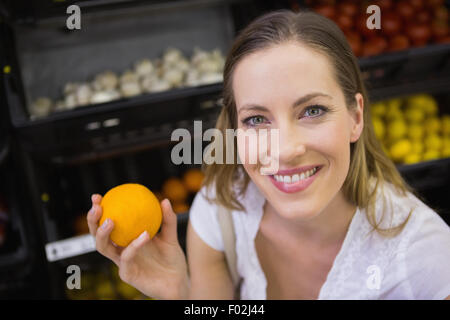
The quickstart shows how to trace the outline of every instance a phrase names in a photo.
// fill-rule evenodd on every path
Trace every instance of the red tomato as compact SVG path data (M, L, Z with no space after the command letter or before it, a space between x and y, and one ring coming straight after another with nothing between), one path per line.
M417 11L421 10L423 8L424 4L423 0L409 0L409 1L413 8Z
M333 20L334 19L336 15L335 8L331 5L320 5L318 6L317 6L313 9L315 12L320 14L328 18Z
M416 18L418 23L429 23L431 20L431 14L428 10L424 9L423 9L418 12L417 13Z
M450 35L447 36L443 38L438 39L437 43L447 44L450 43Z
M387 46L387 41L382 37L378 36L374 36L365 43L364 42L362 55L366 57L380 54L386 50Z
M356 3L348 1L343 1L345 2L341 2L338 4L338 8L339 14L342 14L353 17L354 16L358 13L359 9L359 7Z
M446 7L442 6L435 8L433 13L435 18L441 20L448 20L449 16L448 10Z
M384 12L391 9L392 7L392 0L377 0L372 3L379 6L381 10L381 12Z
M351 31L349 31L345 34L351 48L355 56L359 57L362 53L362 44L361 37L357 32Z
M354 26L354 20L352 17L345 15L338 15L336 19L336 22L342 31L351 30Z
M394 36L389 40L388 45L387 51L393 52L394 51L400 51L409 48L410 44L410 42L408 38L404 35L399 34Z
M391 12L388 12L381 15L381 32L386 35L391 36L398 34L401 31L402 27L402 21L400 17L396 14Z
M432 34L431 32L431 28L426 24L417 24L411 23L407 29L407 33L409 38L412 42L414 46L423 46L427 44Z
M445 22L447 21L438 20L433 21L433 22L431 27L433 36L436 41L439 41L439 39L444 38L448 35L449 35L449 28L448 23Z
M414 7L411 5L406 1L399 1L396 5L396 12L406 21L412 19L415 13Z
M444 0L427 0L426 3L427 6L432 8L442 6L444 2Z

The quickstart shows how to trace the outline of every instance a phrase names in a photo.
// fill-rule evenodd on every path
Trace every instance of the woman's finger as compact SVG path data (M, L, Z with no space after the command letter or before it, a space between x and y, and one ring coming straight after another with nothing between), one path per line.
M95 238L96 238L96 247L97 251L114 262L117 266L119 261L119 257L118 248L114 247L110 239L110 235L114 227L114 224L112 220L108 218L104 222L97 230Z
M161 203L161 205L163 216L160 234L159 236L163 240L174 243L178 243L177 226L177 217L173 210L170 202L168 199L164 199Z
M103 197L99 194L94 194L91 196L91 200L93 204L97 204L100 205L102 198Z
M87 215L87 221L89 230L91 235L96 236L96 234L98 227L98 223L101 218L102 214L102 210L101 206L97 204L93 204L92 208L89 211Z
M150 239L149 235L148 235L147 231L144 231L140 236L132 241L122 252L120 256L121 263L122 262L124 262L131 261L137 253L139 249L143 247Z

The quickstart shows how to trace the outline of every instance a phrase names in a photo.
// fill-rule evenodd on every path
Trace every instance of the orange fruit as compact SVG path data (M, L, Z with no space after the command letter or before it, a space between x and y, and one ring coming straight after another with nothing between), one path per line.
M128 183L114 187L107 192L102 199L101 204L103 213L100 222L100 226L108 217L114 222L114 228L110 235L111 240L119 246L125 247L145 231L147 231L151 239L156 234L159 229L162 222L162 210L159 202L155 195L147 188L143 185L132 183Z
M165 197L167 197L170 201L175 202L181 202L185 201L188 195L188 192L180 179L173 177L171 177L164 182L162 187L162 191Z
M87 222L85 213L77 216L74 221L73 226L75 234L76 235L80 235L84 234L89 233L89 228Z
M172 208L175 213L184 213L188 211L189 209L189 205L184 202L175 202L172 204Z
M183 178L183 182L186 188L189 192L198 192L201 188L204 177L204 175L202 171L198 169L189 169L184 173Z

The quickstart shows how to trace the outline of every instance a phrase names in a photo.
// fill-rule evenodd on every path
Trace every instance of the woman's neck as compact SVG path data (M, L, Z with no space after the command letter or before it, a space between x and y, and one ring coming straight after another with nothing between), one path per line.
M264 208L264 219L271 227L288 234L301 243L321 247L342 243L347 233L349 226L356 211L356 206L347 201L344 196L341 190L323 211L312 218L308 220L300 219L296 220L284 218L277 214L274 208L266 201Z

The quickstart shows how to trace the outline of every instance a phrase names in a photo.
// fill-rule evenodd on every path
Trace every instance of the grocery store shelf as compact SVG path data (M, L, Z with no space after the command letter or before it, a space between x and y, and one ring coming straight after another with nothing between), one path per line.
M445 78L431 79L427 81L420 80L401 83L401 82L395 84L389 85L379 88L369 88L369 95L371 101L377 101L384 100L390 98L399 97L409 95L415 93L420 93L425 92L429 94L436 94L440 93L445 92L450 88L450 75L449 78Z
M51 113L48 116L31 120L27 118L18 119L12 118L13 127L20 128L31 127L54 124L52 123L78 118L104 114L115 111L127 109L125 110L131 114L133 107L146 106L146 112L152 112L155 108L159 107L162 102L166 103L175 102L182 99L200 98L205 95L221 93L222 83L193 87L189 87L174 89L162 92L144 94L130 98L124 98L106 103L99 104L82 107L78 107L72 110ZM173 111L180 112L176 105L172 105L173 110L165 109L169 112Z
M433 188L437 186L441 186L448 185L450 178L450 158L445 158L443 159L439 159L417 163L418 164L403 165L399 165L398 169L402 175L408 182L413 188L422 189Z
M88 234L79 236L58 241L49 243L45 245L47 260L51 262L68 258L87 253L92 252L96 250L95 239L92 235Z
M371 100L378 100L421 92L426 92L431 94L436 93L447 92L450 85L450 44L434 44L423 47L415 48L397 52L382 54L382 55L359 59L359 63L368 88L369 93Z

